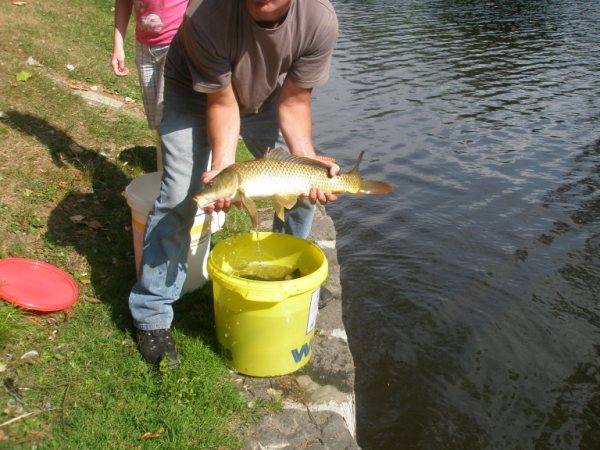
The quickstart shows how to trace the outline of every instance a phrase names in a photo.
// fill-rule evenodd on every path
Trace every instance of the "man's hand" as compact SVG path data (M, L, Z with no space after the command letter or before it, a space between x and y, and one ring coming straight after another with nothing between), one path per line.
M211 169L202 175L202 182L206 184L225 168L234 163L237 144L240 133L240 113L239 108L232 85L228 84L223 90L207 94L207 130L212 149L212 162ZM204 208L205 212L222 211L228 212L232 203L230 198L223 198Z
M309 201L314 205L318 200L320 204L325 204L328 202L337 200L338 196L335 194L320 190L312 187L308 195L301 195L300 198L304 198L308 197ZM335 158L324 156L316 155L315 158L321 162L329 166L329 177L335 177L340 172L340 168L335 162Z
M217 200L213 203L203 208L206 214L210 214L213 212L218 212L222 210L226 213L228 212L232 204L231 198L223 198ZM205 185L209 183L215 176L219 174L221 170L213 169L203 173L202 178L202 183ZM240 207L241 203L236 204L236 206Z

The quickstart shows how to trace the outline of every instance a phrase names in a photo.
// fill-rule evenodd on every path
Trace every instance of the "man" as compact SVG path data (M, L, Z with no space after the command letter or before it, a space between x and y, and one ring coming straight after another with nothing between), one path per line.
M190 231L197 207L192 198L206 182L235 161L236 146L240 135L255 157L260 157L267 149L286 145L293 155L317 158L312 140L311 89L326 82L338 31L336 14L328 0L196 0L191 2L178 33L172 41L165 69L164 113L160 128L164 168L159 196L148 218L139 280L132 290L129 301L141 354L148 363L156 367L165 358L171 368L180 363L169 329L173 318L172 303L178 299L186 276L186 259L190 241ZM307 198L286 213L285 221L274 218L273 231L306 237L310 231L316 200L325 203L336 199L336 195L312 189ZM230 208L232 199L220 199L205 212ZM330 175L334 176L340 168L331 162Z

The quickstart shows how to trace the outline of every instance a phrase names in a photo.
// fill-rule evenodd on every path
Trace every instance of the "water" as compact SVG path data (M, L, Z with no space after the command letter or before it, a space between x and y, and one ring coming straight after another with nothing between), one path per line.
M315 91L315 140L321 152L337 157L343 168L351 168L361 149L366 151L361 171L365 177L388 180L396 189L392 195L372 197L344 196L327 208L336 225L344 302L344 320L356 366L358 444L367 449L600 449L600 1L498 1L334 0L341 32L329 83Z
M275 281L277 282L293 280L301 277L302 275L298 268L274 264L257 260L244 265L233 272L232 275L242 278L258 281ZM257 240L257 245L260 243Z

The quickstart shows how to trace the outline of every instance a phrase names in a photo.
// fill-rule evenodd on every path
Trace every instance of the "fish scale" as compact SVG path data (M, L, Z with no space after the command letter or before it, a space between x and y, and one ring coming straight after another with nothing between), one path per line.
M341 174L336 177L330 178L327 173L328 167L314 167L309 165L283 161L269 160L265 163L261 160L255 160L232 167L242 178L242 187L247 195L253 197L268 197L273 194L264 186L275 185L279 194L307 194L312 187L325 191L336 193L346 192L355 194L360 188L360 177Z
M392 192L392 187L386 182L361 179L358 169L363 153L361 153L354 168L350 171L333 177L329 177L329 167L320 161L291 155L282 148L267 151L264 157L234 164L223 170L196 195L195 200L200 207L204 207L221 198L230 198L235 202L240 201L251 216L253 227L257 227L257 212L253 199L272 198L275 212L280 219L284 221L284 211L293 207L297 201L299 195L308 194L311 188L336 194L342 193L361 194L383 194Z

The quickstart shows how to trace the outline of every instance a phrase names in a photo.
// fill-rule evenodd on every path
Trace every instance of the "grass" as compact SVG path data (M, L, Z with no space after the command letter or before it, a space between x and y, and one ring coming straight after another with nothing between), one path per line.
M57 0L50 2L1 2L0 12L5 22L19 25L0 28L0 201L0 258L23 257L50 262L72 275L79 287L79 301L69 310L51 314L34 314L0 301L0 432L0 448L88 449L121 448L167 449L196 448L239 448L241 442L237 430L253 414L216 349L210 284L186 296L176 304L174 333L184 364L176 371L152 372L141 359L130 334L131 322L126 299L135 278L130 211L121 193L132 179L155 168L154 133L147 129L144 117L89 106L73 93L73 87L93 86L105 93L140 100L137 77L115 78L109 65L112 48L112 0ZM214 239L249 229L248 218L240 211L231 213L226 226ZM127 60L131 70L133 66L133 23L128 33ZM30 56L40 65L26 63ZM247 159L242 146L239 156Z

